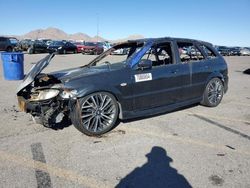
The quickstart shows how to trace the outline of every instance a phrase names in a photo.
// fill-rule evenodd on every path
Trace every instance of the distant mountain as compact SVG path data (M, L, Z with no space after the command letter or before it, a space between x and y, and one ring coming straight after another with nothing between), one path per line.
M39 39L44 38L44 39L63 40L76 40L93 41L105 41L118 42L135 39L142 38L144 38L144 36L140 35L131 35L128 37L123 39L111 40L105 39L100 36L97 37L97 36L92 37L84 33L79 32L74 34L68 34L65 32L57 28L50 27L46 29L39 29L31 31L25 34L20 36L16 36L17 38L22 39Z
M28 33L20 37L25 38L36 39L43 38L56 39L54 40L68 39L69 35L63 31L59 29L55 28L50 28L52 27L45 29L39 29L31 31Z

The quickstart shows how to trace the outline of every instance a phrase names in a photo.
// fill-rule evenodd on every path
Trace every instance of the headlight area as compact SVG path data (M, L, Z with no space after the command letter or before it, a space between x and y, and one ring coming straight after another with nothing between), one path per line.
M28 100L33 101L41 101L50 99L55 97L59 94L60 90L54 89L45 89L41 90L37 90L30 95L30 99Z
M71 89L73 90L69 89L64 89L60 94L61 98L65 99L74 98L75 98L77 94L77 90Z

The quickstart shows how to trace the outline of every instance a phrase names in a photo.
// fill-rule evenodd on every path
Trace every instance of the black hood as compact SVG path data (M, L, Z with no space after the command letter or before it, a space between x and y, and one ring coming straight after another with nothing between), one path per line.
M81 67L69 69L58 71L50 73L48 74L51 75L59 80L64 83L65 82L67 82L73 79L81 78L85 76L88 76L108 71L110 69L95 67L91 67L83 66L85 67Z

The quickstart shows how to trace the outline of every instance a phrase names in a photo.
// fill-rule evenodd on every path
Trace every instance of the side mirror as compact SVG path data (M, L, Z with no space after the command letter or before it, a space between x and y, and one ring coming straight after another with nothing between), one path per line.
M152 61L148 59L144 59L140 60L140 61L138 65L138 69L144 70L145 69L151 69L152 67Z

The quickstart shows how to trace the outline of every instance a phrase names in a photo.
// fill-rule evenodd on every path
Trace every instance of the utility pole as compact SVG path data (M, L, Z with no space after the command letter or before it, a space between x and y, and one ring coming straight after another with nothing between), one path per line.
M97 12L97 42L99 42L99 14Z

